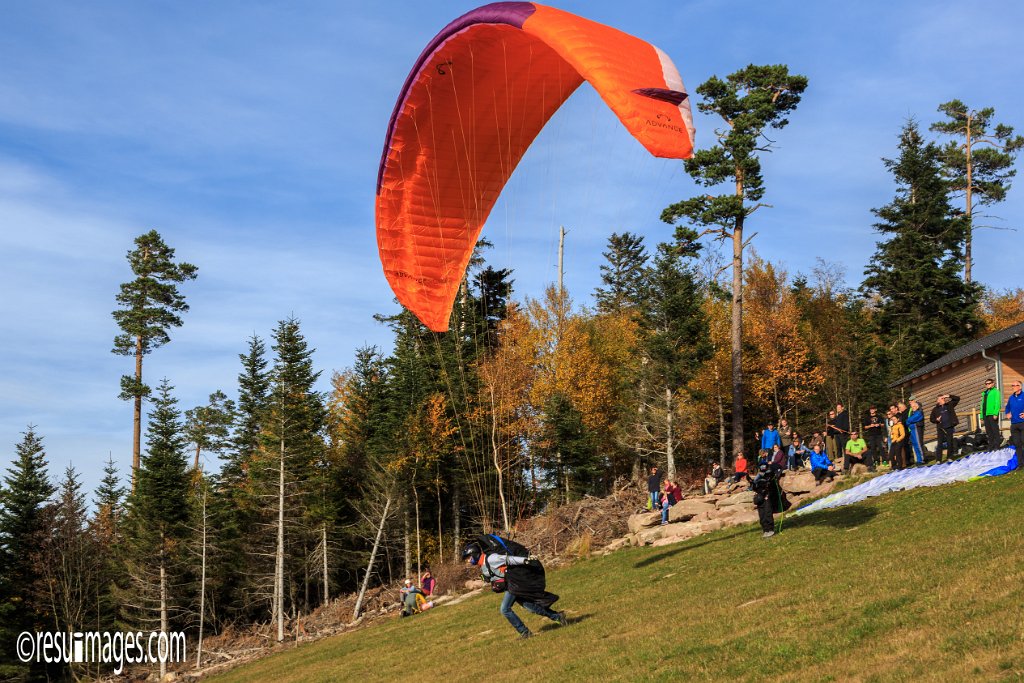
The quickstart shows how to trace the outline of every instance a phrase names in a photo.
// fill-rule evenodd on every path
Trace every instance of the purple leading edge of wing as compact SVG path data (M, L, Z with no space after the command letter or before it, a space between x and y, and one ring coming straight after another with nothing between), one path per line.
M475 9L454 20L445 27L431 40L418 57L401 90L389 122L384 146L379 167L375 192L379 195L385 166L391 147L391 142L397 120L404 106L412 85L425 63L438 48L452 36L476 24L505 24L521 29L526 20L536 11L534 5L529 2L496 2Z
M634 93L654 99L668 102L676 106L682 103L689 95L683 92L660 88L643 88L633 90Z

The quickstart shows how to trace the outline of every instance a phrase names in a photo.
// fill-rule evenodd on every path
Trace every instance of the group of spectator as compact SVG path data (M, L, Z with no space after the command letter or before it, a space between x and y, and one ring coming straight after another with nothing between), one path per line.
M704 483L704 494L710 493L722 480L731 484L752 479L762 465L773 466L779 470L797 470L808 466L818 483L834 478L838 472L836 463L842 460L842 470L848 474L855 465L863 465L871 472L884 463L896 471L925 464L927 454L924 448L925 414L919 401L913 398L908 401L899 400L889 405L884 413L876 406L871 405L860 421L862 432L852 426L850 416L841 402L828 412L823 430L813 432L806 440L783 417L778 424L770 423L756 437L760 446L757 462L752 467L742 453L735 460L733 474L726 476L720 464L710 460ZM1010 422L1010 442L1019 453L1024 452L1024 394L1019 380L1010 384L1011 393L1004 407L993 379L986 379L979 412L985 427L987 449L996 449L1003 443L998 422L1001 407ZM954 432L960 421L956 411L961 398L953 393L938 396L927 420L936 426L937 442L934 458L939 463L955 457L957 450ZM674 480L663 479L658 467L651 467L648 488L651 510L662 511L662 523L667 525L669 508L683 498L680 488Z
M653 511L661 511L662 525L668 524L669 509L675 504L682 500L682 491L673 478L666 478L662 481L662 475L657 466L651 468L648 478L648 489L650 506Z
M433 602L429 600L436 588L436 581L432 574L430 567L426 566L420 580L420 586L415 586L411 578L406 578L400 592L402 606L400 617L406 617L433 607Z

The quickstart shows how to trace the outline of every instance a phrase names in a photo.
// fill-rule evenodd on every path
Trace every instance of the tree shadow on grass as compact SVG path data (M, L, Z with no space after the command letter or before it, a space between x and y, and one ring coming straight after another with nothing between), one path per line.
M783 525L783 530L794 529L811 526L826 526L838 529L848 529L860 526L869 522L878 514L878 510L873 506L855 505L849 505L842 507L824 510L794 517L787 516Z
M729 540L741 535L756 532L760 534L760 527L755 527L752 529L743 527L729 534L716 537L694 543L689 543L685 541L681 542L674 547L661 553L649 557L634 564L634 568L644 568L681 553L714 543Z

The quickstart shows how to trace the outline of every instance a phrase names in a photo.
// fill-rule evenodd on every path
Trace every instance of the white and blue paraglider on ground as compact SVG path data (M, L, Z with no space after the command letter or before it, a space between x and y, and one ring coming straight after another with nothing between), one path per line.
M834 493L799 509L794 515L799 515L851 504L876 496L891 492L929 486L936 486L1005 474L1016 469L1019 463L1014 448L1004 448L998 450L973 454L961 459L924 467L901 470L882 475L846 490Z

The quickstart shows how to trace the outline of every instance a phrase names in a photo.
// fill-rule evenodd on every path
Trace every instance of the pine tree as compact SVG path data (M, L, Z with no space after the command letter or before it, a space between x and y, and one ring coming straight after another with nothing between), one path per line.
M122 375L120 399L134 401L132 485L134 490L140 460L141 446L142 402L150 393L150 389L143 381L142 369L144 356L170 341L168 329L183 325L179 313L189 310L184 297L178 290L176 284L197 278L198 268L190 263L174 263L174 250L166 245L156 230L151 231L135 238L135 249L128 252L127 257L135 279L122 284L115 298L120 308L112 313L122 333L114 338L113 354L135 357L135 375Z
M725 183L733 192L716 196L701 195L667 207L662 214L662 220L673 224L685 218L719 240L730 239L733 247L732 270L732 329L731 342L733 397L732 424L733 456L743 453L743 434L744 383L742 364L743 269L744 231L747 220L753 212L765 205L761 203L765 190L758 153L771 150L771 143L765 135L767 128L781 129L788 124L787 114L796 108L807 85L806 77L790 74L786 65L757 66L751 65L723 79L714 76L696 89L705 99L697 106L700 112L717 114L727 126L715 131L718 141L717 146L697 152L685 162L687 172L707 188ZM694 237L679 233L676 240L681 242Z
M95 624L96 610L95 599L101 564L101 556L93 536L87 532L88 520L85 497L76 471L69 464L59 485L52 515L52 529L41 550L41 565L45 582L47 598L54 611L54 621L59 629L69 632L80 631Z
M194 446L194 459L193 468L198 471L200 454L204 451L220 454L226 453L231 445L230 430L235 418L234 402L219 390L209 395L208 405L200 406L185 411L184 431L188 442Z
M50 531L48 524L47 504L55 490L48 477L46 456L41 437L36 434L34 426L29 425L16 449L16 454L0 489L0 603L0 635L4 636L0 650L0 673L23 676L30 668L15 658L14 637L18 632L42 630L47 610L39 598L41 578L36 558L37 550L45 541ZM41 667L33 665L31 670L40 675Z
M301 585L308 590L309 575L307 561L313 549L309 527L303 523L310 508L310 479L325 455L324 431L326 424L326 412L323 397L314 387L321 372L313 370L312 351L301 333L299 322L294 319L280 321L273 334L275 358L272 370L268 410L262 438L265 465L276 474L271 488L275 494L272 509L276 518L269 522L275 534L272 611L277 628L277 641L284 640L285 592L292 597L292 608L296 610L297 588ZM290 527L295 528L295 538L288 538L286 533ZM272 482L264 481L264 496L270 493L265 487Z
M167 632L173 620L177 625L189 600L177 590L182 564L182 544L188 535L189 511L189 480L185 438L180 414L168 380L164 379L157 389L147 429L146 443L147 449L139 467L135 491L129 496L126 534L130 545L128 567L132 582L128 621L140 627ZM160 678L165 674L165 663L161 663Z
M244 468L260 447L260 435L266 415L270 382L265 355L265 343L255 334L249 339L247 353L238 355L243 367L238 377L239 387L237 409L235 414L234 447L227 456L221 475L225 482L237 482L242 476Z
M643 273L649 259L642 236L627 232L621 234L613 233L608 240L608 250L603 253L607 263L600 265L601 279L605 286L597 288L594 295L598 312L607 314L638 307L642 301Z
M653 264L645 271L644 304L639 313L642 352L646 360L640 400L643 407L638 423L646 450L665 456L669 476L674 478L676 466L675 457L680 435L676 419L680 401L685 397L687 385L693 380L701 366L712 355L707 318L692 268L687 266L683 259L696 253L696 244L688 240L683 246L660 244Z
M939 106L937 110L948 116L946 120L931 125L930 130L956 137L942 149L940 158L951 181L951 191L965 194L965 205L967 223L964 251L964 277L969 284L972 280L972 239L974 224L974 207L996 203L1004 200L1016 171L1012 167L1017 153L1024 145L1024 136L1013 136L1013 128L1004 124L997 124L989 131L995 111L993 107L974 111L959 100L954 99Z
M875 319L879 335L887 349L889 360L889 380L894 380L930 362L974 337L981 324L978 314L978 286L963 281L960 274L967 225L965 217L950 206L948 198L948 183L943 177L938 148L922 138L916 123L910 122L903 128L900 138L898 159L883 161L897 183L896 196L891 203L873 212L879 219L874 228L886 238L878 244L873 260L866 269L862 289L876 308Z
M90 534L97 549L99 565L97 579L95 583L96 630L113 629L117 615L117 582L124 574L121 562L121 552L123 537L123 524L126 489L120 485L120 478L112 457L108 457L104 470L104 475L94 494L95 513L90 521Z

